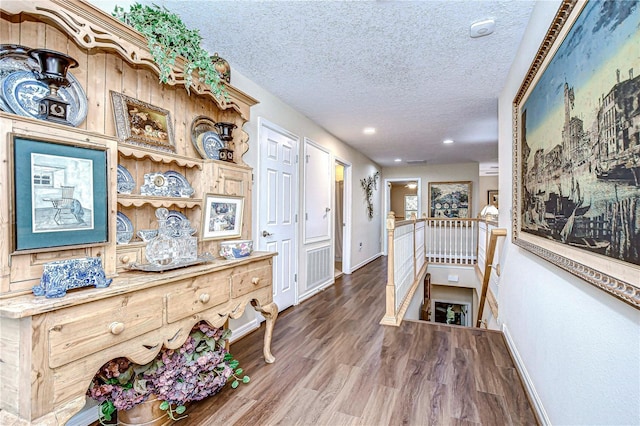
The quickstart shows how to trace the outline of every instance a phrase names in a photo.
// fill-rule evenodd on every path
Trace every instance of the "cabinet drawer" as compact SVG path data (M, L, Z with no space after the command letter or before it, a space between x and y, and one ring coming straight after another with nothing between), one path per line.
M142 263L142 250L140 247L134 248L117 248L116 267L120 270L124 269L129 263Z
M225 302L229 300L229 271L221 271L213 274L201 276L192 279L180 281L173 287L177 289L167 294L167 322L171 323L208 309Z
M231 294L232 298L238 297L249 293L257 289L270 286L272 285L272 269L270 261L266 266L262 266L241 272L239 271L231 276L232 286Z
M163 302L160 294L150 294L134 293L64 309L56 312L51 319L49 331L49 361L50 367L54 368L94 353L162 326L162 316Z

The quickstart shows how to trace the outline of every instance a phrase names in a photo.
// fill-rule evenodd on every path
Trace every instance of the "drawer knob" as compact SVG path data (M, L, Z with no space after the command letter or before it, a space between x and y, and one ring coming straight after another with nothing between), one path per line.
M125 255L120 258L121 262L121 263L125 264L129 263L130 258L129 257L128 255Z
M118 335L122 333L124 331L125 327L124 323L120 322L112 322L109 326L109 331L114 335Z
M260 281L260 278L258 277L253 277L251 281L253 285L258 285Z
M204 304L208 303L210 299L210 295L207 293L202 293L199 297L199 301Z

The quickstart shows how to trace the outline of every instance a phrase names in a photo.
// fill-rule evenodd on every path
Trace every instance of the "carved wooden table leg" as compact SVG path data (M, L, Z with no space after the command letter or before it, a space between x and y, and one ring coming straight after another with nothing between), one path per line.
M266 321L266 326L264 340L264 345L263 352L266 363L273 363L275 359L271 352L271 342L272 338L273 330L278 313L278 307L275 302L273 302L265 306L262 306L252 301L252 304L255 310L261 313L265 317Z

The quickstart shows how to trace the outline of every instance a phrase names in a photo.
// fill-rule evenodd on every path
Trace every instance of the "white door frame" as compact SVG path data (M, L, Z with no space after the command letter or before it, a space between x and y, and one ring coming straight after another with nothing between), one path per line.
M422 192L421 177L403 177L401 178L386 178L384 181L385 194L384 201L384 213L382 219L382 224L383 230L382 234L383 238L383 253L386 257L388 249L388 242L386 226L386 217L390 209L390 183L396 182L417 181L418 211L417 217L420 218L422 215Z
M343 220L345 224L343 231L342 264L342 272L345 274L352 274L351 263L351 243L352 221L351 217L352 203L352 164L349 162L337 156L334 156L334 166L336 162L342 165L344 169L344 181L343 190L344 194L343 207ZM334 174L333 179L335 183L335 166L333 169ZM335 209L335 193L333 199L334 204L333 209ZM334 224L334 226L339 226L339 224Z
M300 249L301 242L299 236L299 225L298 221L299 211L299 202L300 186L299 165L297 162L299 156L300 142L300 137L293 133L262 117L258 117L257 134L258 145L257 165L258 175L260 177L261 167L263 167L262 156L264 147L259 142L262 136L261 132L264 127L296 140L297 144L294 154L296 159L296 163L294 169L296 173L293 185L293 192L295 196L294 204L295 208L295 218L294 235L293 240L295 245L294 250L295 255L292 257L294 274L297 278L294 283L294 305L299 304L299 263L297 254ZM253 221L256 232L260 232L260 222L261 204L260 199L263 195L263 184L260 179L256 179L256 189L258 194L256 206L256 219ZM255 238L260 238L257 234ZM261 314L255 313L259 316Z

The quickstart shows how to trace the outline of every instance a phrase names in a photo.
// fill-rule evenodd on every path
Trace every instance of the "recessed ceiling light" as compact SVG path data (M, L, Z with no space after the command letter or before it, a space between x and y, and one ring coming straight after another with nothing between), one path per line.
M401 158L397 158L393 161L396 162L400 162L403 160Z
M372 127L367 127L363 129L363 133L367 135L371 135L376 133L376 129Z
M445 144L452 144L454 141L450 139L447 139L442 142Z

